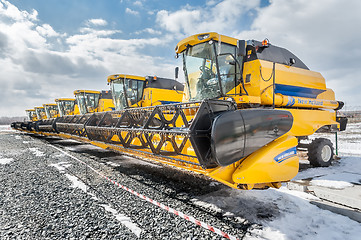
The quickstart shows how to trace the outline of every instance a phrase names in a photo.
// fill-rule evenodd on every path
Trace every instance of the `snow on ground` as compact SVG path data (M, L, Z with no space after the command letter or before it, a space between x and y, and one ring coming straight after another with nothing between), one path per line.
M292 191L282 187L280 190L273 189L257 191L258 190L248 191L241 191L234 189L225 188L209 194L197 197L198 199L197 204L208 208L221 209L225 215L243 218L262 224L263 229L255 229L244 239L255 239L255 236L264 239L322 239L359 239L361 230L361 224L343 216L321 209L309 202L317 198L312 195L300 192Z
M120 213L109 205L103 204L99 204L99 206L103 207L106 211L110 212L117 220L133 232L136 236L140 236L142 230L136 224L132 222L131 218L125 215ZM72 184L70 187L74 188L78 188L82 190L84 192L90 195L91 195L94 200L98 200L98 198L94 193L90 192L86 184L78 178L77 177L67 173L65 173L66 178L70 180Z
M44 156L44 153L42 152L37 148L29 148L30 151L35 155L39 157Z
M69 162L61 162L52 164L49 165L55 167L58 171L63 172L65 171L67 167L71 166L72 165L67 163Z
M0 125L0 132L15 132L18 131L13 129L9 126L11 125Z
M253 230L252 235L248 235L245 239L253 239L256 237L268 239L337 239L360 239L361 229L361 224L346 217L319 208L311 203L316 197L310 194L289 190L285 186L278 189L240 191L235 189L223 188L221 190L206 195L198 196L192 200L195 204L210 208L227 216L232 215L237 218L246 219L262 224L263 228ZM348 124L347 131L338 133L338 144L340 160L336 161L332 166L325 168L310 168L299 173L294 180L308 179L312 185L342 189L361 183L361 123ZM318 135L311 137L328 137L335 144L335 140L334 135Z
M15 159L11 158L1 158L0 156L0 164L4 165L9 163Z
M81 181L78 180L78 178L72 175L66 173L65 175L72 183L71 187L74 188L78 188L85 192L87 192L87 187L85 183Z
M112 208L108 205L103 204L100 206L104 207L105 210L109 212L120 222L125 226L131 230L137 237L141 237L140 236L142 229L132 222L130 218L122 214L118 213L118 211Z
M350 183L345 181L338 181L340 180L335 181L326 179L327 180L318 179L320 180L313 180L309 183L314 186L319 186L331 188L336 189L343 189L348 187L352 187L354 185Z
M55 164L50 164L50 166L55 167L59 172L64 173L65 176L71 183L70 187L75 188L77 188L90 195L96 201L100 199L94 194L95 193L90 192L88 186L81 180L77 177L68 173L65 172L67 168L71 166L72 165L67 162L61 161L63 162L53 163ZM138 237L139 237L142 231L143 230L136 225L136 224L132 222L131 218L125 215L120 213L109 205L103 204L99 204L99 206L103 207L106 211L110 212L113 216L116 219L122 224L129 229ZM61 155L56 155L59 156L63 156Z

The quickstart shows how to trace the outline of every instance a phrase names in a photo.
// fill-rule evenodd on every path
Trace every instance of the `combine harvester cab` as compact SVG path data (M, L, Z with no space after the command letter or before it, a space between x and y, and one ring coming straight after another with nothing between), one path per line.
M132 121L132 126L143 125L142 112L149 111L147 107L160 105L164 105L182 102L184 86L176 80L151 76L143 77L131 75L116 74L108 77L108 82L111 87L113 102L115 106L115 111L102 113L95 113L85 125L86 132L89 139L109 143L119 144L121 142L127 145L135 144L140 146L144 143L143 139L139 139L129 131L123 131L122 127L125 121Z
M80 113L78 106L78 105L75 98L58 98L60 99L55 99L55 101L58 106L59 116L55 121L53 125L55 131L58 133L60 132L57 128L57 122L61 123L60 124L69 122L73 119L74 115L79 115Z
M35 110L36 109L27 109L26 111L25 109L26 115L28 119L23 122L21 128L23 130L31 131L32 124L37 121L37 116Z
M342 108L343 103L335 100L334 92L326 87L325 80L320 73L309 70L304 63L288 50L272 45L266 40L262 42L253 40L245 41L213 33L205 33L189 37L177 43L176 52L177 56L182 55L186 82L183 103L124 109L95 117L85 125L89 138L107 143L98 145L116 150L136 156L143 157L203 174L234 188L243 189L277 187L295 177L298 172L299 162L297 151L299 140L320 131L327 132L343 131L346 127L347 119L336 116L337 110ZM309 150L309 160L315 165L325 166L330 164L333 156L333 147L328 139L318 139L307 146Z
M74 93L80 114L64 116L56 121L56 130L61 133L69 134L75 136L86 138L86 133L83 125L87 122L94 112L99 112L110 111L114 110L114 105L113 105L110 91L104 91L80 90L76 90Z
M60 99L55 99L55 101L58 107L59 115L61 117L68 116L72 116L80 114L78 106L75 99L73 98L58 98Z
M56 133L55 127L55 123L58 117L59 117L59 113L57 104L53 103L49 104L43 104L43 105L47 118L39 123L38 126L39 131L42 132Z
M37 120L32 123L31 126L31 130L37 132L39 132L40 131L39 126L43 121L47 119L46 113L45 112L45 108L43 107L36 107L34 108L35 110L36 115L37 119Z

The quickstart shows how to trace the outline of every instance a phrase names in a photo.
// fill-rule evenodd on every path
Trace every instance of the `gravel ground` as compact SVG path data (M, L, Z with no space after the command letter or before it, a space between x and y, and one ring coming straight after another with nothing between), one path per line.
M225 188L223 185L217 184L204 177L162 165L145 162L116 153L100 149L87 144L82 144L72 141L41 137L15 132L8 132L2 131L0 135L0 159L13 159L8 164L0 164L0 239L121 239L222 239L222 237L168 212L121 189L110 183L74 159L63 153L59 149L88 164L113 180L136 191L177 210L190 215L241 239L249 230L262 227L245 219L247 216L230 217L216 209L209 209L196 204L195 197ZM261 210L257 215L261 218L273 218L269 213L263 214Z

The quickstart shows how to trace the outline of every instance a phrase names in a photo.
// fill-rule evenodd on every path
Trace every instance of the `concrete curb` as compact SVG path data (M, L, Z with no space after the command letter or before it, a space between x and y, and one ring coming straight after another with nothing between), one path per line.
M294 190L313 194L321 200L317 201L309 201L313 204L323 209L328 210L335 213L349 217L349 218L361 223L361 185L355 185L351 187L343 189L334 189L325 187L309 185L309 181L300 181L294 181L286 183L289 190Z

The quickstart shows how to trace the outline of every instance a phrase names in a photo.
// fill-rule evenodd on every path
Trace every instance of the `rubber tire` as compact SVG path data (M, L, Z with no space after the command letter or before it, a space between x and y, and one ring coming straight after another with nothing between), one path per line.
M328 139L322 138L317 138L310 143L308 147L308 161L309 159L311 165L317 167L326 167L330 166L334 156L334 150L332 142ZM326 155L327 156L322 157L322 153L323 149ZM327 159L322 159L325 158Z

